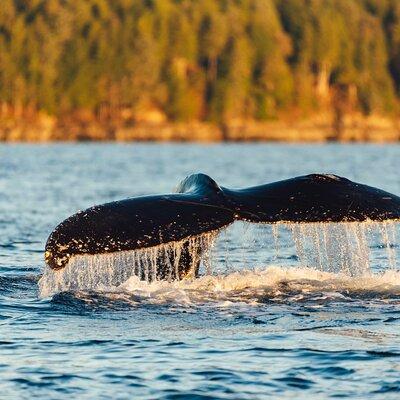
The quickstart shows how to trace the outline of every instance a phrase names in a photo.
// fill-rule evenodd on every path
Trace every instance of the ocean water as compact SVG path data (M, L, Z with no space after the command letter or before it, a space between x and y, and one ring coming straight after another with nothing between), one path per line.
M76 211L96 204L137 195L171 192L181 179L192 172L205 172L223 186L239 188L315 172L335 173L400 195L400 145L285 144L79 144L29 145L0 145L0 398L161 399L367 398L398 399L400 394L400 232L398 224L314 224L302 227L235 224L210 241L210 250L200 278L176 282L141 282L134 276L123 276L120 281L102 280L105 275L114 273L115 261L108 259L85 275L89 263L83 263L81 280L57 280L47 277L43 259L43 248L48 235L59 222ZM325 248L327 236L332 247ZM94 273L100 278L91 281Z

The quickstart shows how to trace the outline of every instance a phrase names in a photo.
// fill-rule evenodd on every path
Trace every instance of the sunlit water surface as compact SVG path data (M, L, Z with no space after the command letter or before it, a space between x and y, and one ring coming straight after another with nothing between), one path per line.
M205 145L179 144L100 144L60 145L1 145L0 153L0 398L86 398L241 399L333 397L364 398L398 398L400 390L400 233L398 225L366 226L362 225L301 227L236 224L219 235L209 253L210 262L202 266L202 277L181 282L145 283L132 276L120 276L120 282L105 277L115 269L115 260L106 259L95 285L84 274L80 280L39 288L38 282L44 269L43 250L46 238L57 223L78 210L100 203L137 195L170 192L184 176L201 170L226 187L245 187L314 172L333 173L395 193L400 195L400 145L291 145L269 144ZM324 251L327 239L335 245ZM66 287L75 289L61 292Z

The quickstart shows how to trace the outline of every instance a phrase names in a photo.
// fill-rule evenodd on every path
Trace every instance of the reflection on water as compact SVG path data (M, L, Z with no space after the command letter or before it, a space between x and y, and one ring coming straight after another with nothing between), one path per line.
M224 186L243 187L314 172L334 173L400 194L400 182L397 175L400 146L346 145L162 145L20 145L0 147L0 235L0 387L3 398L179 398L242 399L332 397L397 399L399 390L400 326L399 225L355 224L265 225L236 223L207 243L209 263L201 265L200 278L174 281L174 266L171 262L171 282L145 282L135 277L142 267L150 278L155 265L142 263L147 253L132 262L113 256L105 264L96 259L75 259L75 269L58 281L47 275L47 295L54 291L54 296L40 298L38 282L43 270L43 249L46 238L57 223L74 212L94 204L137 195L169 191L187 174L199 171L209 174Z

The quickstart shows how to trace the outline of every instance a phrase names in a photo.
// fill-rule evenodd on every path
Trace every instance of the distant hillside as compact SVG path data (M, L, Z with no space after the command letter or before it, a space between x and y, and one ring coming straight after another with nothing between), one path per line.
M275 121L297 126L302 120L314 120L316 115L328 115L324 123L331 126L330 138L339 138L348 123L349 116L358 121L380 117L396 121L399 108L400 68L400 0L76 0L1 0L0 13L0 138L6 139L20 131L35 127L52 131L49 138L68 139L68 131L79 130L73 137L78 139L81 131L89 138L97 138L89 132L100 127L110 133L142 125L161 126L172 123L202 123L219 127L221 138L229 138L233 129L256 124L265 126ZM106 133L104 138L113 139L113 134Z

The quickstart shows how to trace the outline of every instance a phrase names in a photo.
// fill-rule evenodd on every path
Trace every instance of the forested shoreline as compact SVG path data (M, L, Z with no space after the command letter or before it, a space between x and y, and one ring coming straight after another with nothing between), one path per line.
M0 0L0 140L258 140L399 140L398 118L400 99L400 0L218 0Z

